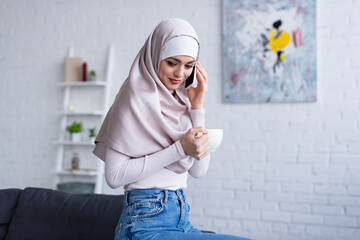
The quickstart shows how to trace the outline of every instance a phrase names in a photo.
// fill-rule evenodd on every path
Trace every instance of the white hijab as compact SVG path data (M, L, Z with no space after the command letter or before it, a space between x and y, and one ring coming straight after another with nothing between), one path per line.
M189 128L193 127L190 115L187 110L191 107L185 87L185 82L180 85L176 92L178 96L185 105L181 104L162 83L157 75L160 63L164 56L168 56L166 49L169 45L165 43L182 35L195 40L198 45L195 60L198 61L199 49L199 43L197 34L191 25L184 20L176 18L170 18L159 23L148 38L132 64L129 75L116 97L115 101L109 110L95 141L96 146L93 153L105 162L106 156L106 148L111 148L132 158L145 156L159 151L169 146L178 140L182 138ZM167 168L177 173L182 173L187 171L192 165L194 160L191 156L176 162L168 166ZM175 55L187 55L188 48L184 47L184 51Z

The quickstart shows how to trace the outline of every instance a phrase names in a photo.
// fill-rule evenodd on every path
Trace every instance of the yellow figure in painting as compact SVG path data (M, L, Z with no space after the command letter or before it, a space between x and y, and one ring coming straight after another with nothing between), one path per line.
M285 48L290 42L291 38L290 39L290 34L286 32L280 32L276 29L272 29L268 38L269 42L268 46L272 52L273 51L276 54L281 50ZM282 54L284 55L281 55L279 60L281 61L285 59L286 58L286 54Z
M265 51L269 51L269 50L275 53L277 57L276 61L273 67L273 72L276 73L276 68L280 66L280 63L288 56L284 53L283 49L285 49L289 44L291 40L291 38L290 34L286 32L279 29L282 23L281 20L280 20L273 22L273 28L270 32L268 36L262 35L264 42Z

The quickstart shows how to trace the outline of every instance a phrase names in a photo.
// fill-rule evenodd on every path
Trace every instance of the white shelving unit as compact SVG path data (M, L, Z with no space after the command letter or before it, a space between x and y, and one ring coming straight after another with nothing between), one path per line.
M95 157L94 157L97 161L93 164L97 167L91 168L80 168L80 170L73 170L64 167L66 161L70 163L71 159L65 158L66 153L71 151L69 150L79 149L91 153L94 147L96 145L89 140L85 140L77 143L67 139L66 127L71 124L71 121L81 121L87 119L97 119L100 124L102 123L109 107L110 88L112 76L113 60L114 50L112 45L110 45L108 51L106 71L105 75L105 80L100 80L92 82L58 82L57 85L63 92L63 109L58 113L61 119L59 127L60 131L60 135L58 140L53 141L53 144L57 145L57 155L56 168L54 172L56 179L55 188L58 183L67 182L66 178L74 181L95 183L95 193L103 193L104 166L103 162ZM76 110L79 112L68 112L68 108L72 94L77 91L86 91L90 89L93 91L101 91L103 105L101 110L86 111ZM70 48L69 57L73 57L73 48ZM98 125L96 130L98 131L101 125Z

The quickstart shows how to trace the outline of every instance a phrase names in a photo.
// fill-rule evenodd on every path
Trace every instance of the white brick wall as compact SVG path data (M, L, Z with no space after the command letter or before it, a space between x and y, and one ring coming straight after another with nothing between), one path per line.
M116 56L112 98L114 97L127 74L132 61L148 34L160 20L169 17L182 17L191 22L197 30L202 44L201 60L209 74L209 91L207 101L207 128L223 128L225 132L223 144L213 155L208 176L198 180L190 180L187 192L189 200L192 204L192 220L194 225L200 228L261 239L287 240L291 239L348 239L355 240L360 238L360 79L359 75L360 61L358 57L360 50L360 0L318 0L317 34L318 84L318 99L317 103L297 104L223 104L221 89L221 0L175 0L171 1L129 0L56 1L34 0L1 0L0 5L0 137L0 188L33 186L51 187L55 178L50 172L55 166L56 148L50 142L58 136L58 118L55 114L61 104L61 95L54 83L63 79L63 60L67 53L70 45L74 45L76 54L87 59L103 73L108 44L113 43L116 48Z

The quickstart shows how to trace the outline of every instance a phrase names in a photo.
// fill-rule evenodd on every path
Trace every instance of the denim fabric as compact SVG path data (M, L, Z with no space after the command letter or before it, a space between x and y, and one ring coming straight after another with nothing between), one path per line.
M171 190L150 189L145 190L132 190L125 193L124 206L122 214L116 228L115 237L116 240L135 240L139 239L146 240L158 240L162 239L167 240L199 239L204 240L218 239L225 240L245 240L246 238L220 234L204 233L193 227L189 221L188 214L190 210L190 206L186 202L186 198L183 190L169 191Z

